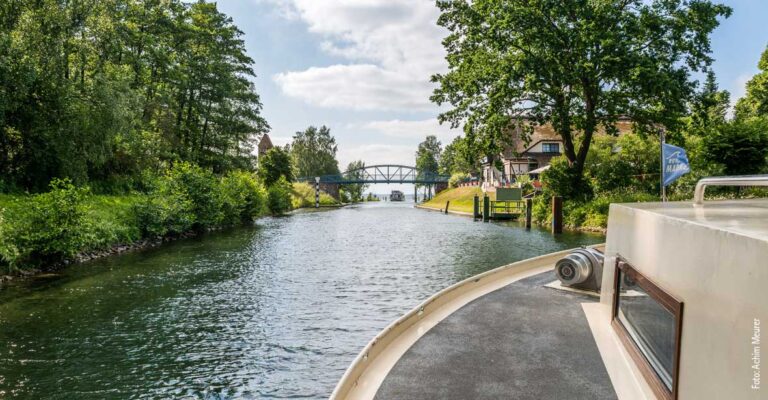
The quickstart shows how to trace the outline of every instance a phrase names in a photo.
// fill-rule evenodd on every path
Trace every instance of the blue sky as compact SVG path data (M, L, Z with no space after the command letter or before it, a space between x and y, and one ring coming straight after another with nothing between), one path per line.
M219 0L219 9L231 16L238 27L244 32L248 53L255 60L256 86L264 105L263 113L272 128L270 135L279 145L288 142L293 133L310 125L328 125L338 142L341 170L352 160L363 159L367 164L392 163L412 165L417 144L428 134L435 134L446 144L459 133L438 125L435 119L440 110L428 100L432 87L428 81L430 74L446 69L440 42L444 32L434 24L438 14L433 0ZM756 62L768 43L768 1L762 0L723 1L734 9L733 15L722 22L712 37L714 68L721 88L730 90L733 101L744 93L744 83L757 71Z

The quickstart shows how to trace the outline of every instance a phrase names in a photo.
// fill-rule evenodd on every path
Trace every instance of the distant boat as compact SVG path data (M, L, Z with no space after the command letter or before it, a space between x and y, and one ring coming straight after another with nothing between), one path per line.
M390 201L403 201L405 200L403 192L397 190L393 190L390 195Z

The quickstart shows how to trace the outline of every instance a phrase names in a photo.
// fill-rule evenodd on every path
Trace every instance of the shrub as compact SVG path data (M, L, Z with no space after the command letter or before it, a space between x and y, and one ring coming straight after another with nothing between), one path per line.
M456 173L452 174L449 180L449 187L454 188L458 187L458 184L463 182L469 179L469 175L465 173Z
M217 225L222 221L222 211L221 199L219 195L219 183L213 173L198 166L187 162L182 162L174 165L165 176L163 186L170 196L182 197L188 199L191 205L191 211L194 216L193 228L200 229Z
M164 189L146 196L145 200L135 206L134 211L137 225L143 237L150 237L163 236L171 234L180 234L189 231L193 226L195 219L190 199L180 193L174 193Z
M290 183L283 177L282 177L274 183L268 190L268 194L267 205L269 210L272 214L279 215L283 214L291 209L292 205L292 198L291 194L292 188Z
M313 207L315 203L315 190L313 186L307 183L293 183L292 188L292 208ZM320 197L320 205L334 205L338 203L334 198L321 190ZM344 198L350 194L345 191L340 191L340 195Z
M38 265L55 263L71 258L86 247L90 226L86 217L87 208L83 202L89 189L76 187L68 180L54 179L50 184L50 192L25 198L23 204L17 204L12 207L12 218L6 218L7 225L3 230L2 256L10 266L21 264Z
M587 180L582 177L577 177L576 173L571 167L567 159L563 156L558 156L551 160L550 168L542 174L542 182L549 190L566 199L580 201L585 201L592 197L593 191Z
M249 222L261 215L265 205L265 190L252 173L241 171L235 171L230 173L221 180L221 187L222 223L232 225L243 222Z

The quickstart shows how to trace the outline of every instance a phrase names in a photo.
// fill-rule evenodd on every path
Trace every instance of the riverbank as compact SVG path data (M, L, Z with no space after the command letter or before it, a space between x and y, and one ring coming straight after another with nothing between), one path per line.
M26 194L0 194L0 283L16 276L27 276L55 270L72 263L87 261L112 255L157 246L167 242L225 228L251 223L264 216L283 214L292 210L315 206L314 190L304 183L296 183L278 190L264 190L251 174L239 173L219 179L202 175L196 176L197 170L182 171L181 177L169 178L163 184L174 189L123 195L93 195L85 188L79 188L65 181L55 182L48 193L32 195ZM323 192L320 199L322 207L337 207L343 205Z
M473 202L474 196L478 196L482 198L483 194L482 190L478 187L458 187L444 190L440 192L433 198L428 201L420 205L424 208L439 210L445 210L446 202L450 202L448 208L449 212L455 211L471 215L473 211Z
M600 197L586 203L566 202L564 208L564 222L567 229L604 234L606 230L608 209L611 202L618 199ZM460 187L445 190L437 194L433 199L416 206L417 208L434 211L444 211L448 202L448 213L459 215L472 216L474 204L474 196L482 197L484 192L478 187ZM542 226L549 226L551 222L551 208L547 198L540 196L533 199L533 223ZM638 201L648 201L653 200L645 197L631 199ZM491 194L491 199L494 200L494 194ZM621 200L627 200L625 195Z

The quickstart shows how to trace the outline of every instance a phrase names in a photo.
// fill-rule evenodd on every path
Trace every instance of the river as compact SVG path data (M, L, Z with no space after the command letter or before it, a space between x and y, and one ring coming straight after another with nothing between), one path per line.
M604 241L602 236L582 233L567 233L554 237L544 230L527 231L518 225L475 222L467 218L414 209L411 203L367 203L330 211L303 211L287 217L262 219L252 227L234 229L170 243L160 247L71 266L59 273L18 281L0 289L0 398L56 399L221 398L327 398L341 375L365 344L386 325L435 292L462 279L511 262L567 248Z

